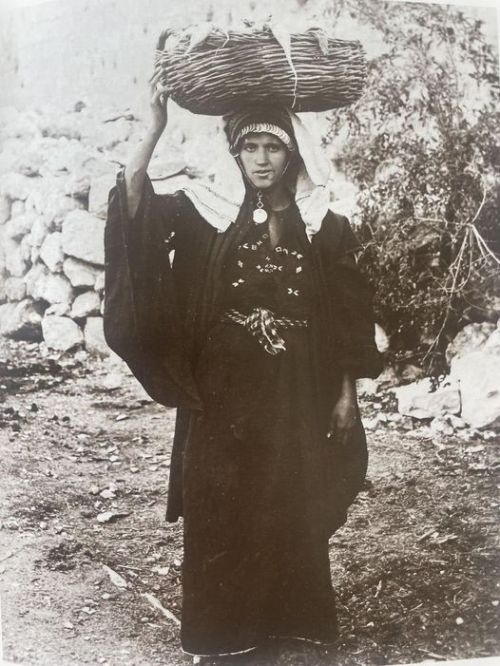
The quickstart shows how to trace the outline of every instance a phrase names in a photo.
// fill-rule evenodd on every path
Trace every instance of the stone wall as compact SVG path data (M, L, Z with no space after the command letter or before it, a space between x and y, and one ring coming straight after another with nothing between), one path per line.
M90 108L79 102L72 111L63 114L58 109L20 112L11 106L0 109L0 286L0 334L17 339L43 341L50 348L64 351L81 347L104 354L109 352L103 339L102 310L104 283L104 230L109 190L114 185L118 169L126 163L131 151L144 135L147 122L132 113ZM158 194L173 192L191 179L200 176L213 178L223 156L218 154L219 149L227 159L227 147L218 118L190 115L170 101L168 126L153 155L148 171Z
M83 346L90 350L106 353L102 330L102 300L104 285L103 267L104 259L103 235L108 192L114 181L119 163L118 152L120 146L139 133L138 123L130 116L98 118L83 108L65 116L51 116L27 112L21 115L11 109L10 119L4 117L2 136L4 148L0 160L0 333L17 339L44 340L49 348L66 350Z

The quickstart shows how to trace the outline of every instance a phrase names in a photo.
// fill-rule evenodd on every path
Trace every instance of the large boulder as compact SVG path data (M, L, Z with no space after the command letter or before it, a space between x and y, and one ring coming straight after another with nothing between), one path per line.
M60 231L64 220L68 212L75 210L81 210L83 207L82 203L71 197L63 195L60 191L53 193L51 197L46 202L44 209L44 216L48 224L52 230Z
M5 269L11 276L20 277L26 273L28 267L28 263L24 254L24 247L17 241L3 234L2 242L4 250L5 260Z
M76 347L83 343L83 333L79 326L69 317L53 315L43 317L42 326L43 338L47 346L50 348L62 351L67 351Z
M98 278L104 272L92 264L90 264L71 257L67 257L64 261L63 266L63 271L74 287L94 287Z
M48 233L48 225L45 219L42 215L37 215L32 225L30 233L26 236L27 240L32 247L40 248Z
M108 201L109 190L115 185L116 179L115 170L106 175L92 177L89 194L89 212L102 219L106 219L107 215Z
M24 299L26 295L26 284L23 278L19 277L10 277L5 280L4 286L6 298L10 301L20 301Z
M104 271L101 271L97 277L96 282L95 280L94 290L100 294L104 293L105 281L105 275Z
M122 117L110 122L100 123L95 122L88 127L88 136L83 136L99 149L110 150L120 143L128 140L135 126L128 120Z
M0 306L0 334L16 339L29 340L41 340L41 327L42 311L40 307L29 299L25 299L17 303L7 303Z
M30 232L37 216L32 213L25 213L13 217L6 223L4 227L6 235L13 239L18 240Z
M44 312L44 318L50 315L65 316L70 316L70 312L71 308L68 303L58 303L50 305Z
M40 290L40 298L50 304L62 303L70 305L73 300L74 296L73 288L69 280L64 275L58 274L51 274L50 272L44 280Z
M18 173L10 172L1 176L0 181L0 194L6 196L11 200L26 200L33 187L33 181L28 177Z
M47 176L42 178L32 179L33 185L25 203L27 211L32 211L46 218L47 225L55 229L60 227L65 217L69 211L76 209L81 208L82 204L64 193L68 176Z
M466 326L457 334L451 343L447 346L446 353L446 359L449 365L454 357L465 355L471 351L476 351L485 345L488 339L495 330L496 325L487 321L482 323L473 323Z
M46 279L48 278L49 272L45 265L41 263L33 265L23 278L26 285L26 291L29 297L30 296L35 300L41 300Z
M77 296L74 301L71 310L71 317L76 319L88 317L89 315L98 314L100 310L100 299L98 295L95 291L87 291Z
M486 426L500 425L500 349L494 345L489 348L483 348L454 358L451 363L450 378L460 386L462 406L461 416L466 423L475 428L480 428Z
M484 345L484 349L488 351L488 353L493 353L500 356L500 318L497 323L497 327L491 334L487 340Z
M73 173L67 180L65 184L65 194L78 199L84 199L88 197L91 183L91 176L87 173Z
M48 268L53 272L58 272L62 270L64 259L64 254L62 248L62 234L59 232L53 232L46 237L40 249L39 255Z
M27 151L26 148L19 153L13 164L14 170L26 176L33 177L40 176L40 172L44 161L44 156L43 149L37 146L37 142L34 142Z
M102 356L108 356L112 354L112 352L108 346L104 338L103 321L102 317L96 316L98 317L88 317L84 328L85 346L87 350Z
M93 153L93 149L83 145L79 140L69 140L63 137L59 138L51 138L47 137L40 142L39 150L43 150L44 154L44 158L43 163L40 168L40 173L44 176L48 177L53 176L60 176L72 173L79 169L84 162Z
M393 389L398 401L398 410L401 414L420 419L428 419L437 417L443 414L460 414L461 406L461 399L458 384L447 380L437 388L434 387L432 382L428 377L424 379Z
M117 165L95 155L91 155L71 172L70 176L67 180L65 186L65 193L70 196L83 199L89 196L91 184L93 182L96 189L101 179L107 182L114 181L117 170ZM97 191L93 193L92 212L95 206Z
M81 210L74 210L67 215L62 226L62 243L63 251L68 255L90 263L102 266L104 265L104 230L105 222L85 211Z
M77 179L83 179L84 175L91 179L95 177L106 176L112 173L116 173L118 168L116 162L116 161L111 162L100 153L96 153L87 159L77 168L75 170L72 175Z

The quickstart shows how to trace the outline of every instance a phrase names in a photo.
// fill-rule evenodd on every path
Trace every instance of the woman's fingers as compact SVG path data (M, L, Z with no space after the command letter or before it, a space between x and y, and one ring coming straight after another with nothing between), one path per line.
M328 431L326 436L328 441L332 444L334 444L337 440L337 431L338 431L337 427L336 420L332 418L330 422Z
M154 91L154 95L158 96L162 94L168 94L168 87L164 85L160 84L156 84L155 90Z
M168 98L168 87L158 84L154 92L151 100L153 104L159 102L163 105L165 104Z
M164 75L164 71L162 67L158 67L160 68L155 69L152 74L149 80L150 83L155 83L159 81L163 76Z
M158 82L160 71L162 70L155 70L149 78L148 81L148 82L152 87L154 85L157 80Z
M352 434L356 424L356 420L343 423L339 423L337 419L332 419L326 437L329 442L336 446L343 448L347 447L352 437Z
M167 92L167 87L164 82L164 77L162 76L163 72L161 70L151 77L150 82L150 86L151 94L153 95L158 92Z

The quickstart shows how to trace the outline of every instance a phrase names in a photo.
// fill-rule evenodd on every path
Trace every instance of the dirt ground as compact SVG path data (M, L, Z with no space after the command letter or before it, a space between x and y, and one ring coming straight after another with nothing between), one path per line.
M175 413L150 402L135 381L110 362L84 356L42 356L37 344L0 341L0 585L4 659L10 663L30 665L180 665L192 662L180 649L178 624L181 606L182 526L164 522L170 447ZM491 435L456 435L436 441L427 426L398 417L390 391L364 397L361 408L367 425L371 457L368 481L350 513L349 522L331 540L332 577L337 594L341 635L339 646L318 653L288 645L280 648L270 663L364 665L500 655L498 553L496 543L498 473L500 468L499 441Z

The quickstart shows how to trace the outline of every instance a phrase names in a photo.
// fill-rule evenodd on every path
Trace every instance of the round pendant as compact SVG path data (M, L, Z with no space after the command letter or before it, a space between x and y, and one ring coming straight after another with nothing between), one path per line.
M266 211L262 208L256 208L253 212L253 219L256 224L258 224L266 222L268 215Z

